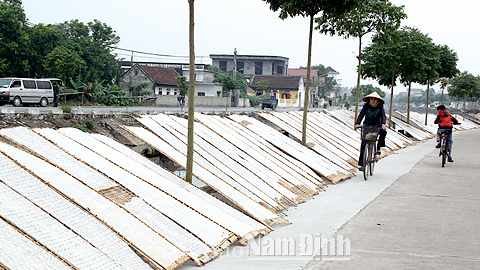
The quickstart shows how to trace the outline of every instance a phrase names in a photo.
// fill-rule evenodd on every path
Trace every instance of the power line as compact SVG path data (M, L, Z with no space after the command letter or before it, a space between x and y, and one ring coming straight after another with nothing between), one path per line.
M114 46L107 46L110 48L117 50L127 51L133 53L149 55L164 57L183 58L189 58L189 56L185 56L171 55L162 54L146 52L139 51L128 49L126 49ZM196 56L196 58L202 58L202 59L210 56Z

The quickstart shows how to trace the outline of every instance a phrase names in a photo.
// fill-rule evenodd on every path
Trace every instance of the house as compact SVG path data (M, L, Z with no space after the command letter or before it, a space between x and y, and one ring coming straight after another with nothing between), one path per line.
M136 64L127 71L118 79L117 84L119 85L123 85L123 90L130 96L134 87L143 83L149 84L145 90L148 91L153 95L177 95L179 91L178 87L177 78L179 75L174 69L162 67L158 67Z
M249 84L254 75L278 75L283 76L287 75L288 65L289 58L279 56L257 55L245 55L223 54L211 54L210 57L212 60L212 65L223 71L232 70L234 69L234 62L236 62L236 70L241 73Z
M220 83L214 81L214 72L207 69L205 65L195 65L195 90L196 96L217 97L221 97L222 95L223 85ZM189 71L189 65L182 65L182 75L185 76L187 81L189 81L190 74Z
M254 75L251 82L250 87L256 91L258 95L262 95L267 94L274 95L279 101L277 107L299 107L303 106L303 102L304 92L305 91L302 76L283 76L261 75ZM262 90L258 89L257 83L263 80L268 82L268 86L266 90Z
M150 92L154 96L176 95L179 93L177 77L181 76L185 76L188 82L189 76L189 65L177 65L173 68L169 67L163 67L159 65L147 65L135 64L118 79L117 84L123 85L123 89L127 94L131 94L133 88L142 83L147 83L148 87L145 90ZM196 65L195 70L195 96L203 96L216 97L221 96L222 90L222 84L218 83L213 83L213 73L205 69L205 65Z

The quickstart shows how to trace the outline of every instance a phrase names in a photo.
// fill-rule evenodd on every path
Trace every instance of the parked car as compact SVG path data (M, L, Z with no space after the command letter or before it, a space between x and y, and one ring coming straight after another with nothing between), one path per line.
M278 104L278 99L277 99L273 96L268 97L270 98L265 98L261 100L262 105L262 109L267 108L272 108L270 109L275 110Z
M37 104L42 107L44 107L53 102L54 94L52 83L49 79L16 78L0 78L0 104L3 105L9 103L13 104L13 106L17 107L30 104Z

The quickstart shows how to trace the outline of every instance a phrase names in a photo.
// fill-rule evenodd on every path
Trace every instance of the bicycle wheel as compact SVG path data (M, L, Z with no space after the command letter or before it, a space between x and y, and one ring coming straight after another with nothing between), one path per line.
M441 156L442 162L442 167L444 167L446 162L447 153L446 148L445 141L442 137L441 144L441 148L442 158Z
M376 149L376 143L374 142L373 141L370 145L371 150L370 153L370 161L369 165L370 169L369 168L370 175L373 175L376 161L376 155L375 157Z
M369 174L369 169L370 167L369 162L370 162L368 157L369 157L370 142L367 142L363 155L363 173L365 182L368 178Z

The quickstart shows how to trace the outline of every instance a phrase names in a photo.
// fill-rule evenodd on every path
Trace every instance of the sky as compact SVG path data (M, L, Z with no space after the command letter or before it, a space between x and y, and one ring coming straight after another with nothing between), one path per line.
M189 50L188 46L189 8L187 0L83 0L79 1L51 0L23 0L23 6L27 17L31 23L55 24L75 19L87 23L96 19L112 27L120 38L119 48L157 54L175 56L171 57L150 56L134 53L134 61L188 62ZM279 13L271 11L267 3L260 0L195 0L195 46L196 62L210 64L209 54L233 54L235 48L239 55L275 55L289 58L289 69L307 65L308 36L309 26L308 18L298 17L282 20L278 18ZM430 1L408 0L390 0L397 6L404 5L408 18L401 22L403 26L415 27L432 38L435 44L446 45L458 53L459 60L457 66L460 71L467 71L475 76L480 74L480 51L478 47L480 37L477 32L480 25L480 17L478 13L480 2L461 0L453 2L444 0ZM325 68L329 66L338 71L341 87L356 87L356 72L358 48L358 39L343 39L342 37L326 35L313 31L312 65L324 64ZM385 86L379 86L375 80L362 80L360 84L370 84L380 87L383 91L390 92ZM130 60L131 52L117 50L118 56ZM395 94L407 90L404 86L397 84ZM363 47L368 46L371 35L364 39ZM414 85L412 87L426 89L424 86ZM433 87L439 91L438 86Z

